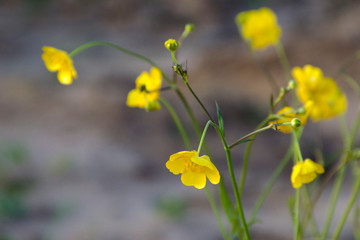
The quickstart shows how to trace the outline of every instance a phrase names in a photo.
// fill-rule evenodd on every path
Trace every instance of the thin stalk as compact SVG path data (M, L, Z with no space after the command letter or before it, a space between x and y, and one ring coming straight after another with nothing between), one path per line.
M360 87L359 85L353 77L348 74L344 72L342 74L344 77L347 84L355 91L358 96L359 98L360 96Z
M231 240L230 239L227 233L223 223L218 209L213 196L208 187L205 187L205 191L207 195L209 201L213 211L218 223L220 229L223 237L223 239L227 240Z
M204 140L206 133L208 128L211 123L211 121L209 120L206 125L203 131L200 141L197 152L199 154L201 150Z
M236 142L229 146L230 149L237 145L243 141L248 138L256 135L260 133L269 129L273 129L276 126L280 124L271 124L267 126L256 130L242 137L236 141Z
M276 51L281 63L283 70L285 78L285 80L289 81L291 79L290 66L288 59L286 55L286 53L283 46L282 41L281 43L280 39L276 45Z
M294 240L298 240L299 233L298 235L299 229L299 215L300 199L300 189L296 189L295 204L294 208L295 206L294 212L295 210L294 217Z
M312 237L315 239L319 239L320 238L320 234L313 214L312 213L312 209L311 202L307 186L303 186L301 192L301 196L303 200L303 205L305 209L308 209L309 215L311 216L309 216L311 223L310 225L312 233ZM304 233L306 230L306 225L304 224L302 224ZM305 214L304 219L304 221L307 216Z
M243 231L244 229L246 239L250 240L251 238L249 232L242 205L241 200L241 198L237 184L232 163L231 151L227 143L218 126L212 122L212 126L216 129L222 142L223 146L225 150L228 168L232 184L235 197L238 210L239 210L240 218L242 223Z
M330 227L333 217L335 211L336 205L338 198L344 179L346 166L343 166L338 173L337 177L335 181L333 190L330 198L330 202L329 207L327 213L328 213L326 219L323 229L323 232L321 238L323 240L327 239L327 237Z
M187 76L183 76L183 79L185 84L189 90L195 98L201 107L202 108L209 119L210 120L213 122L215 121L213 119L204 105L193 90L189 83L188 82L188 78Z
M352 129L350 136L350 148L352 148L356 138L358 131L360 127L360 107L359 110L355 120L355 122Z
M282 159L278 166L276 168L270 179L267 183L259 197L253 208L250 216L249 223L250 224L255 221L256 216L259 210L269 193L272 188L279 177L284 168L291 158L291 157L293 153L293 147L291 146L288 150L286 154Z
M335 75L342 73L340 72L344 72L345 69L354 62L359 59L360 53L359 55L359 50L357 51L350 56L345 62L336 69L332 75L337 76Z
M247 145L243 160L243 163L241 177L239 185L239 189L240 195L242 195L244 187L247 174L247 171L250 154L251 149L254 142L253 140L255 139L256 135L253 135L253 138L249 142ZM259 129L263 127L268 122L270 118L268 117L260 123L257 127L256 129ZM231 148L236 145L232 144L229 148L231 149Z
M188 89L195 98L196 100L204 111L205 113L212 122L214 122L214 121L204 105L190 86L187 74L182 68L182 66L177 63L176 57L173 51L171 51L171 55L174 63L175 64L174 69L175 67L175 72L179 74L182 78L184 82Z
M360 190L360 175L359 168L358 166L357 172L357 176L356 181L354 185L353 191L346 209L338 225L332 238L334 240L338 239L342 230L343 227L354 204L357 199L358 194Z
M151 65L151 66L158 67L157 64L150 59L142 55L135 52L119 46L115 44L109 42L103 41L93 41L82 45L75 49L70 53L69 54L70 58L75 56L81 52L89 48L97 46L105 46L113 48L133 57L137 58ZM173 89L177 86L164 74L163 70L162 73L166 81L170 84Z
M300 147L298 137L295 131L292 131L293 139L294 151L295 155L298 155L295 157L298 157L298 161L304 162L302 161L304 161L302 156Z
M276 82L271 73L265 65L260 59L257 55L253 50L250 50L257 64L260 68L266 77L270 86L271 86L272 90L276 96L279 90L279 86Z
M169 102L165 99L165 98L161 97L159 99L162 104L166 107L172 117L177 128L180 134L187 149L187 150L191 150L192 149L190 141L188 136L176 112Z

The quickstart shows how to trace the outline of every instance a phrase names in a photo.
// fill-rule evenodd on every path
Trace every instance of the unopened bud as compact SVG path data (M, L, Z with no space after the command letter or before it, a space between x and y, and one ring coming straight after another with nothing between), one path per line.
M305 114L306 112L306 108L304 107L300 107L302 108L298 108L296 111L296 113L301 114Z
M148 112L157 111L155 110L160 110L161 108L161 106L159 102L157 101L150 101L149 103L148 101L145 107L145 110Z
M288 83L287 90L291 90L296 88L297 86L297 85L296 81L292 79L292 81L291 79Z
M301 126L301 122L300 119L297 118L293 118L291 121L291 126L295 128L296 128Z
M172 52L176 51L176 49L177 49L179 45L177 41L174 39L168 39L164 44L167 49Z
M194 31L195 26L194 25L194 24L189 23L185 25L185 30L184 31L188 34Z

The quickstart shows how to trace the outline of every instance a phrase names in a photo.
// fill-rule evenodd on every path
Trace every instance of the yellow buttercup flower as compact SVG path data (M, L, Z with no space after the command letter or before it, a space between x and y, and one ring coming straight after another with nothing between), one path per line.
M310 115L313 121L318 121L333 117L337 115L342 114L346 111L347 107L347 100L345 95L332 78L325 77L321 69L310 65L306 65L302 68L298 67L293 68L292 73L293 76L298 85L296 93L300 101L304 103L304 104L309 101L313 101L313 106Z
M281 35L281 27L277 23L277 18L275 14L271 9L263 7L257 10L253 10L242 12L237 15L235 19L236 24L241 28L241 33L244 39L249 42L250 46L254 49L263 49L270 45L275 45L278 41Z
M291 181L292 185L295 189L299 188L304 184L306 184L312 182L317 176L317 174L323 174L325 171L323 167L319 164L309 159L307 159L303 162L298 162L293 168L291 176Z
M299 119L301 124L300 125L300 126L304 126L307 122L308 117L313 104L311 103L313 102L308 102L305 106L303 110L304 111L297 111L291 107L290 106L286 106L279 110L276 114L280 116L282 118L269 122L269 124L278 123L285 123L290 122L295 118ZM277 130L284 133L291 133L293 127L290 125L279 125L278 127L277 125Z
M57 76L60 83L66 85L70 85L74 79L78 78L77 77L77 73L73 65L73 63L71 58L66 52L52 47L44 46L42 49L44 53L42 54L42 58L44 62L47 69L51 72L53 72L58 71L58 72Z
M162 74L160 69L156 67L150 68L150 72L142 72L136 80L136 88L132 90L128 93L126 105L130 107L134 107L143 108L149 111L159 110L161 107L158 101L157 101L159 97L160 93L159 91L161 87L162 81Z
M181 151L170 156L170 159L167 161L166 166L169 170L171 172L176 175L181 174L181 180L184 185L189 186L193 186L198 189L203 189L206 185L206 179L207 177L212 184L218 184L220 181L220 176L219 172L215 166L206 155L200 157L196 151Z

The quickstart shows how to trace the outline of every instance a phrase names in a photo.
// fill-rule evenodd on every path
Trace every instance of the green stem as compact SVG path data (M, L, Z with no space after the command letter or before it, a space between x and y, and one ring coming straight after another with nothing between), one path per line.
M295 131L295 130L292 131L293 139L294 149L294 153L296 154L298 159L294 162L297 163L299 161L303 162L304 161L302 156L300 147L298 137Z
M190 141L188 136L177 114L173 107L171 105L165 98L161 97L159 99L162 104L166 107L172 117L177 128L180 134L187 149L187 150L191 150L192 149Z
M273 92L276 96L279 90L279 87L275 80L271 74L271 73L265 65L260 59L257 55L253 50L250 50L257 64L263 72L267 79L270 86L272 87L273 91Z
M350 136L350 148L352 148L355 141L355 139L357 135L358 131L360 127L360 107L359 110L355 120L355 122L352 129Z
M299 215L300 199L300 189L296 189L295 205L294 208L295 206L294 212L295 210L294 219L294 240L297 240L299 235L298 233L299 231Z
M360 189L360 172L358 168L357 170L357 174L356 181L354 185L353 191L346 209L338 225L332 238L334 240L338 239L342 230L343 227L354 204L357 199L358 194Z
M341 191L341 187L344 180L346 166L344 166L339 171L335 181L333 190L330 198L330 202L329 207L327 213L326 221L324 225L323 232L321 238L323 240L327 239L327 237L330 227L333 217L335 211L336 205L340 191Z
M353 77L348 74L344 72L342 73L344 77L347 84L355 91L358 96L359 98L360 96L360 87L358 83L357 83Z
M232 159L230 149L227 143L218 126L212 122L211 121L212 126L216 129L221 139L223 146L225 150L228 167L229 172L232 184L235 197L241 220L243 229L245 233L246 239L250 240L251 238L249 232L242 205L241 200L241 198L237 184L232 163Z
M191 108L186 99L182 93L179 89L175 89L176 94L177 94L185 108L186 111L188 115L189 116L195 131L200 140L202 133L202 132L198 123L195 117ZM209 150L206 144L206 142L204 142L203 147L206 154L211 158L211 155Z
M135 52L119 46L115 44L109 42L103 41L93 41L82 45L77 48L70 53L69 54L70 58L75 56L81 52L89 48L97 46L105 46L113 48L133 57L137 58L151 65L151 66L158 67L155 62L148 58ZM175 87L174 83L165 75L163 71L162 72L162 73L166 81L173 87Z
M213 118L211 116L204 105L190 86L187 74L187 72L183 70L181 65L177 62L174 52L171 52L171 54L174 64L175 64L174 67L175 72L181 76L184 82L188 89L195 98L208 117L212 122L214 122Z
M236 142L229 146L230 149L234 147L245 140L246 139L250 137L254 136L260 133L269 129L273 129L276 126L280 124L271 124L267 126L256 130L242 137L236 141Z
M307 186L303 186L301 192L301 196L303 200L303 205L305 210L308 210L308 215L310 215L311 216L306 216L306 214L305 215L303 220L304 220L303 228L303 232L306 232L306 229L305 220L308 221L306 218L308 217L309 218L311 222L310 227L311 227L312 235L313 239L318 239L320 238L320 234L314 217L312 213L312 207L310 198ZM306 211L304 212L306 213Z
M227 234L226 230L224 226L218 209L213 196L208 187L205 187L205 191L207 195L209 201L213 211L218 223L220 229L222 233L223 239L227 240L231 240L230 239Z
M345 71L346 68L354 62L359 59L359 50L357 51L350 56L340 67L338 67L332 75L335 75Z
M282 42L279 40L276 46L276 51L279 58L284 72L285 78L288 82L291 78L290 69L290 65L284 49Z
M284 156L272 175L270 179L267 183L264 189L260 195L252 210L249 221L249 224L252 224L255 220L257 214L259 210L269 193L272 188L279 177L284 168L291 158L291 157L293 153L293 147L291 146L288 150L285 156Z
M191 93L195 98L201 107L204 111L205 113L212 122L214 122L214 121L209 113L206 108L196 94L193 90L188 82L188 77L183 75L182 76L182 77L184 81L185 84Z
M211 123L211 121L209 120L206 125L203 131L200 141L197 152L199 154L201 150L204 140L206 133L208 128Z
M251 149L254 142L253 140L255 139L256 135L256 133L251 140L249 142L247 145L243 160L243 163L241 177L239 185L239 189L240 195L242 195L244 187L247 174L247 171L250 154ZM256 129L259 129L263 127L268 122L270 118L268 117L260 123L257 127ZM233 143L230 147L230 150L234 145Z

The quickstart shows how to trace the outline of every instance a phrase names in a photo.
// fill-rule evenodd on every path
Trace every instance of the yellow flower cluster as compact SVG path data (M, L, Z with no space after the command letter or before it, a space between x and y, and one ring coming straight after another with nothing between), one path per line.
M66 52L52 47L45 46L44 45L43 50L42 58L44 62L47 69L51 72L59 71L57 76L60 83L66 85L70 85L74 79L78 78L77 77L77 73L73 65L72 60L68 54Z
M298 97L301 102L305 104L311 100L313 104L310 115L313 121L319 121L327 119L343 113L347 110L347 100L345 95L337 85L335 81L332 78L324 77L323 73L321 69L310 65L306 65L302 68L298 67L293 68L292 73L293 76L298 85L296 91Z
M207 177L212 184L218 184L220 181L220 176L219 172L215 166L206 155L200 157L196 151L181 151L170 156L169 160L167 161L166 166L169 170L171 172L176 175L181 174L181 180L184 185L189 186L193 186L198 189L203 189L206 185L206 179Z
M295 189L299 188L304 184L306 184L312 182L317 176L317 174L323 174L324 172L324 168L319 164L309 159L307 159L303 162L298 162L293 168L291 176L291 181L292 185Z
M252 49L263 49L270 45L275 45L278 41L281 35L281 29L277 22L277 17L271 9L263 7L257 10L253 10L242 12L237 15L235 19L236 24L241 28L241 32L243 37L250 45Z
M142 72L136 80L136 88L130 91L128 94L126 103L128 107L133 107L144 108L148 111L160 110L161 106L160 103L157 101L159 98L162 81L162 74L160 69L156 67L151 68L149 73L147 72Z

